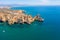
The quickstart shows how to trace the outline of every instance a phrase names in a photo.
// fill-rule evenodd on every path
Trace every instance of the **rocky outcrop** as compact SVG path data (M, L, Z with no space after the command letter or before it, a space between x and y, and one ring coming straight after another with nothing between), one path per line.
M34 21L35 20L42 22L45 20L38 15L34 17Z
M44 21L44 19L43 19L38 15L33 18L31 15L26 15L24 12L24 10L12 10L8 9L4 8L6 9L3 8L1 9L0 10L0 20L2 20L4 22L8 21L8 25L9 23L10 25L16 23L22 23L22 24L26 23L30 24L36 20L39 21Z

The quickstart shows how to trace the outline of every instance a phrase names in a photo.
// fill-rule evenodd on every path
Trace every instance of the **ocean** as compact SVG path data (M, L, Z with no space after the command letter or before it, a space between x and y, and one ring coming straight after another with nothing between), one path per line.
M18 24L8 25L8 23L0 23L0 40L60 40L60 6L28 6L26 7L13 7L10 9L15 10L25 10L26 12L26 14L30 15L29 14L33 16L33 17L37 15L38 14L40 14L43 19L44 17L44 22L40 22L36 21L29 25L27 24Z

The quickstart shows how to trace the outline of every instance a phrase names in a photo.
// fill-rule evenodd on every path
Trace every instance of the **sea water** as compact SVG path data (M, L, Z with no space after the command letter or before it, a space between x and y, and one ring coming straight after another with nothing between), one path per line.
M15 10L25 10L26 12L26 14L30 15L29 14L33 16L33 17L38 14L40 14L43 19L44 17L44 22L40 22L36 21L29 25L27 24L18 24L8 25L8 23L0 23L0 40L60 40L60 6L30 6L26 7L14 7L10 9Z

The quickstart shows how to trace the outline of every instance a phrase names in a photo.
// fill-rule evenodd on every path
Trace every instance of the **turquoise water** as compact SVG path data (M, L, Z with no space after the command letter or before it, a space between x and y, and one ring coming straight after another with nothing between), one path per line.
M36 21L29 25L27 24L17 24L9 25L6 23L0 23L0 40L60 40L60 6L32 6L28 7L15 7L11 9L16 10L21 10L19 9L27 11L26 12L26 14L30 14L30 15L34 16L39 13L41 16L42 17L45 19L44 22L38 22ZM4 31L5 31L5 32L4 33Z

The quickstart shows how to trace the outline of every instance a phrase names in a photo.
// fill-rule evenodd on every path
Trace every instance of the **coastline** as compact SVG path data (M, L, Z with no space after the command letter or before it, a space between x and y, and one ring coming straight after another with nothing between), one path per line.
M19 24L18 22L17 24L7 25L9 23L3 22L2 24L0 24L0 38L1 40L56 40L56 39L60 39L59 36L60 36L60 33L59 32L60 32L60 19L59 18L60 18L60 11L59 11L60 10L60 7L58 5L57 10L56 7L28 7L28 8L26 7L21 10L25 10L26 12L29 12L29 14L31 14L32 16L35 16L37 13L40 13L40 16L42 16L45 19L44 22L35 22L35 21L29 25L28 24ZM17 10L20 10L21 8L18 8ZM4 30L5 32L3 32ZM29 9L30 8L30 9ZM16 9L15 9L16 10ZM31 10L31 11L30 10ZM26 13L27 14L27 13ZM57 20L56 20L57 19ZM56 36L57 35L57 36Z
M41 22L45 20L43 19L38 15L37 15L34 17L33 17L30 15L25 14L25 11L23 10L12 10L6 7L4 8L0 8L0 12L1 16L0 14L0 20L4 22L6 22L7 20L8 24L12 25L10 24L19 23L25 24L24 23L30 24L36 20Z

